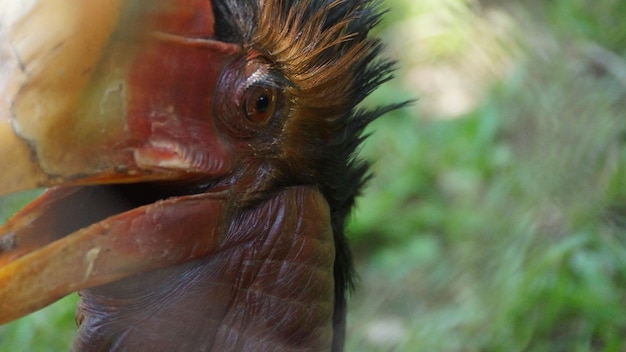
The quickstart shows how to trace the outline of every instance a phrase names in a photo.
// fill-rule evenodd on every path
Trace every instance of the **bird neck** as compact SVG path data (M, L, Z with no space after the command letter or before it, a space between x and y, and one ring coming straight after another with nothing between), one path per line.
M292 187L279 192L275 197L253 208L233 213L229 230L217 251L209 257L182 265L146 273L120 282L82 291L77 316L80 325L78 335L73 346L75 350L105 351L128 350L272 350L295 349L330 350L333 339L333 319L335 282L332 276L335 255L329 208L324 198L315 187ZM202 229L198 229L198 235L202 236Z

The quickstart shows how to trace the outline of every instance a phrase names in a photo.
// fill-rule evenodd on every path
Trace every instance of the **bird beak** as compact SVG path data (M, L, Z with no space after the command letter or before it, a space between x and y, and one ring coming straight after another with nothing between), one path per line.
M213 118L213 99L222 71L241 51L240 46L215 40L214 19L210 1L172 0L145 2L129 0L39 0L25 3L12 1L0 2L0 120L0 195L40 187L53 187L16 215L0 229L0 325L42 307L73 291L110 282L145 271L187 261L205 255L216 247L225 224L228 194L220 190L129 205L109 194L110 188L83 186L215 178L232 172L234 158L228 145L220 137ZM198 238L198 228L208 231ZM78 220L80 213L90 221Z

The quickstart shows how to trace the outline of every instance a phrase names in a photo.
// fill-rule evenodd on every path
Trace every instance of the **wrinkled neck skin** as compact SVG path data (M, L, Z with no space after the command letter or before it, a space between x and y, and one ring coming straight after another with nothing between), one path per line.
M146 273L118 282L82 291L77 311L78 332L71 351L281 351L285 350L330 351L333 338L332 326L334 287L333 273L334 247L327 202L315 187L294 187L283 190L273 198L251 209L233 213L229 230L218 250L209 257L183 265Z

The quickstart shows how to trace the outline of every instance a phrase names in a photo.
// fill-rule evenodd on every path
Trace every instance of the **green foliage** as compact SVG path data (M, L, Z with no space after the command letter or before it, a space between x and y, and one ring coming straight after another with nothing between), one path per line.
M46 308L4 326L0 327L0 351L7 352L29 352L33 351L42 352L47 352L68 351L71 342L75 332L74 314L74 310L77 300L77 295L73 294L65 298Z
M361 284L353 300L349 320L349 351L626 351L626 232L624 225L626 150L623 145L626 55L611 51L624 48L626 24L620 22L607 37L604 24L619 21L623 2L556 1L530 3L529 7L485 4L475 22L497 10L506 12L519 26L509 37L511 52L507 71L487 86L487 93L476 107L452 119L439 119L430 111L404 110L380 122L365 151L376 162L376 176L366 191L351 227L353 244L360 254ZM373 104L395 100L398 93L376 95ZM418 65L430 62L427 56L409 59ZM437 53L437 60L459 61ZM458 52L466 62L471 60L462 49ZM460 21L471 23L464 13ZM532 13L542 13L545 17L533 17ZM484 52L497 52L485 46Z

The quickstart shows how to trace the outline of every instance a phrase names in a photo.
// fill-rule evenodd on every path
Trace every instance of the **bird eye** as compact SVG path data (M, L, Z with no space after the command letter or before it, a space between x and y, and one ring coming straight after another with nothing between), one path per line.
M253 57L243 57L233 62L222 72L214 100L215 114L222 124L234 136L238 138L252 138L280 125L283 110L287 112L290 102L287 98L285 86L286 81L282 79L281 73L276 69L272 69L272 65L266 60L259 56Z
M276 97L277 93L275 88L259 85L255 85L248 88L245 94L244 108L246 117L250 122L261 124L267 123L274 114L276 109Z

